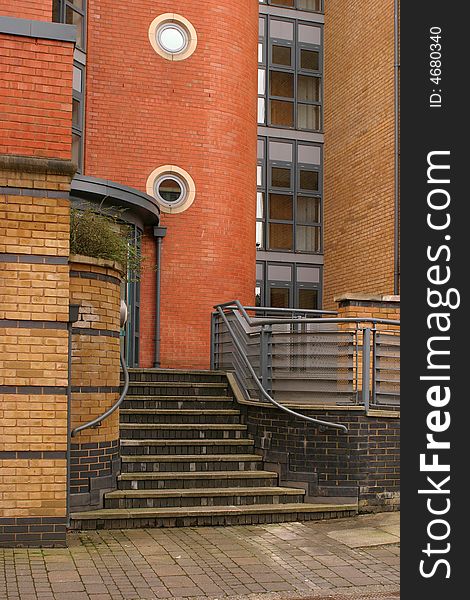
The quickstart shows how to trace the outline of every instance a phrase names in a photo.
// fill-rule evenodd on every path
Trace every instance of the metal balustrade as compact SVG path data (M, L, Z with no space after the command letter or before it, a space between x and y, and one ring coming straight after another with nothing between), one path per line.
M247 401L268 401L285 410L287 404L301 408L361 405L365 408L398 409L400 401L399 378L400 321L384 319L337 318L332 311L313 311L251 307L246 307L237 301L216 305L212 318L211 354L212 368L233 372Z

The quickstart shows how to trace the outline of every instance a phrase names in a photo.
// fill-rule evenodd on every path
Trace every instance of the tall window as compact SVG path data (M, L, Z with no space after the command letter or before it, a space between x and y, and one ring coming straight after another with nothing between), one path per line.
M265 4L287 8L295 8L299 10L304 10L314 12L323 12L323 0L260 0L260 3Z
M80 50L85 50L86 44L86 21L85 17L86 5L86 0L53 0L53 21L62 23L75 25L77 29L76 45Z
M86 39L86 0L53 0L53 21L62 23L75 25L77 30L76 47L74 55L73 78L72 107L72 160L77 166L78 174L83 171L84 122L85 106L85 61Z
M322 100L322 58L321 54L322 30L320 25L263 15L260 19L259 82L259 107L258 116L259 123L277 127L319 132L322 128L321 104Z
M74 60L73 73L73 84L72 107L72 160L78 167L78 171L82 172L83 156L83 144L84 110L84 91L85 67Z
M281 308L317 309L321 307L321 287L322 267L318 265L311 265L299 263L287 263L258 261L256 265L257 280L255 293L257 306L267 306Z
M257 204L257 249L294 252L320 253L322 249L321 220L322 207L321 202L321 146L307 142L259 138L258 146L258 181Z

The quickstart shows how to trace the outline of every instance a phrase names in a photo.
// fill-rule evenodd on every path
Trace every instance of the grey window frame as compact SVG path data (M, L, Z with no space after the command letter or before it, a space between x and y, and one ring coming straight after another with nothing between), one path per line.
M324 0L320 0L320 10L314 10L298 6L300 0L294 0L294 6L292 7L287 6L279 4L276 0L260 0L260 3L278 7L281 8L293 10L301 10L306 12L310 12L313 14L323 14L324 10Z
M266 73L265 84L265 122L260 124L265 124L269 127L274 127L282 129L322 133L324 124L323 115L323 42L324 33L322 24L314 23L300 19L281 17L273 15L264 15L260 18L265 19L264 36L264 56ZM291 74L293 78L293 97L291 98L271 94L271 82L272 72L281 72ZM272 123L272 100L286 102L293 104L293 126ZM319 100L312 101L300 100L298 92L298 81L300 76L315 78L319 80ZM301 105L319 107L320 115L318 129L299 127L299 109ZM271 37L271 20L284 22L293 24L294 33L292 42L283 39ZM272 62L272 49L273 45L292 48L292 59L291 66L281 65ZM301 25L320 29L320 44L311 44L304 42L299 42L299 28ZM301 69L301 50L307 50L318 52L319 61L318 70Z
M256 217L257 223L262 222L263 235L262 242L258 249L269 251L279 251L291 254L300 254L321 255L323 251L323 148L322 144L300 140L289 140L272 137L259 137L258 140L264 143L264 157L258 160L257 164L262 166L262 182L257 188L257 193L261 191L264 195L263 217ZM270 238L270 224L290 224L293 229L292 234L293 246L291 250L271 247ZM292 196L292 220L274 219L270 218L270 210L271 194ZM315 228L319 230L320 248L315 251L297 250L297 230L298 226ZM298 196L319 199L319 222L307 222L298 218ZM292 163L287 161L271 160L269 154L269 142L277 142L291 145L293 159ZM272 185L271 167L281 167L289 166L291 170L291 183L290 188L279 188ZM318 191L305 191L300 189L300 171L303 166L306 170L318 173ZM317 166L312 163L300 162L298 158L298 146L310 146L320 149L320 161Z
M259 125L266 125L267 123L268 100L267 89L268 70L267 65L267 47L268 43L267 32L268 22L267 16L259 15L259 22L264 20L264 35L259 34L258 44L262 44L262 60L258 62L258 75L260 70L264 70L265 75L264 86L264 94L261 94L258 88L258 102L259 104L259 99L263 99L264 103L264 120L260 121L259 118L259 114L257 121Z
M72 95L73 100L77 100L79 103L79 126L72 124L72 135L75 135L79 137L79 154L77 168L77 172L80 174L83 170L84 133L85 111L85 96L86 74L86 66L76 60L74 60L73 65L74 68L78 68L81 72L81 91L79 92L73 88Z
M66 11L68 7L74 12L80 14L82 17L82 37L83 45L76 44L76 47L85 52L87 43L87 2L88 1L84 0L84 6L83 10L74 5L72 0L53 0L53 17L54 15L54 5L56 5L58 9L58 22L62 23L66 23Z
M291 277L289 281L283 281L276 279L268 279L269 266L287 266L286 263L275 261L266 261L257 261L257 265L261 265L264 279L262 280L257 278L255 287L259 287L261 292L261 306L265 306L270 307L271 291L272 287L279 288L289 288L289 308L299 308L299 298L301 289L314 290L318 292L318 309L322 309L323 297L323 267L320 265L311 265L311 269L318 269L319 273L319 282L315 283L298 281L297 276L297 268L306 266L305 264L296 262L288 263L291 269Z

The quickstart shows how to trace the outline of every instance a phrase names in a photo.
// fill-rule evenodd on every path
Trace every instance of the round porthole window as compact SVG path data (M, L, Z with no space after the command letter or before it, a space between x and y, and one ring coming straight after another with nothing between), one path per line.
M160 26L157 32L157 39L161 47L166 51L170 53L179 53L186 49L188 42L188 36L186 31L180 26L175 23L165 23Z
M191 206L195 197L195 187L194 182L188 173L182 169L174 165L164 165L154 170L147 179L147 193L155 198L162 212L169 213L179 213L184 211Z
M197 36L196 31L192 24L186 19L180 15L173 13L165 13L155 18L150 25L148 32L149 40L155 52L164 58L171 61L180 61L186 59L194 53L197 45Z
M184 202L186 191L185 183L177 176L168 174L164 174L156 180L154 188L156 197L158 198L160 202L165 204L170 207L175 207Z

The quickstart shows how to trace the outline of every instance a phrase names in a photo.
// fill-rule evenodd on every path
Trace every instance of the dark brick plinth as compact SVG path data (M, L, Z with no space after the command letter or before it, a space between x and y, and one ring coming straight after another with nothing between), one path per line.
M27 518L0 518L0 547L66 547L66 517L29 517Z
M71 449L70 505L72 509L84 510L102 507L102 497L105 492L116 489L116 477L120 470L119 447L119 439L108 442L72 444Z
M384 412L367 416L363 410L300 410L303 414L323 420L343 424L348 427L349 433L345 434L333 429L322 430L300 419L296 419L277 409L244 405L242 411L249 435L255 440L255 446L264 458L266 468L276 468L281 478L281 485L291 481L305 481L310 496L333 496L354 497L358 499L360 512L369 512L398 509L399 505L400 433L400 416L386 416Z

